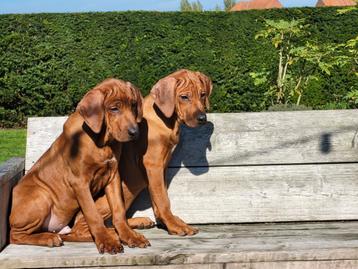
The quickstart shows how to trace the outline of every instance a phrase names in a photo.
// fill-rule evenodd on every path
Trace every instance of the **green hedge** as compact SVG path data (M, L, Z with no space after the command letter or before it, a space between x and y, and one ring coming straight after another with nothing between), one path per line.
M218 12L191 13L127 12L57 14L0 15L0 127L12 127L24 124L26 116L64 115L73 111L81 96L89 89L102 80L108 77L116 77L131 81L142 89L143 94L147 94L156 80L180 68L199 70L210 75L216 85L212 101L212 111L219 112L255 111L267 109L270 104L264 102L264 94L268 86L255 87L248 73L260 70L264 67L270 69L276 66L277 58L274 50L268 41L263 43L254 39L255 34L262 28L264 18L279 19L306 18L312 33L310 39L315 39L322 43L327 42L341 43L357 35L358 23L358 12L354 11L343 15L338 15L335 8L302 8L232 13ZM313 82L303 99L302 104L317 109L334 106L343 102L343 98L349 90L358 89L358 81L347 69L337 70L333 76L323 77L318 81Z

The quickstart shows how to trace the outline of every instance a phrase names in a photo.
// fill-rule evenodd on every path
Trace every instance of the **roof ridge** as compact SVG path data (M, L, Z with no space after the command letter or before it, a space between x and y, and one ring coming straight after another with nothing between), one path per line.
M317 7L328 6L352 6L356 5L356 2L352 0L318 0L316 5Z
M282 8L283 6L279 0L241 0L232 7L231 11L236 11L252 9L263 9L278 8Z

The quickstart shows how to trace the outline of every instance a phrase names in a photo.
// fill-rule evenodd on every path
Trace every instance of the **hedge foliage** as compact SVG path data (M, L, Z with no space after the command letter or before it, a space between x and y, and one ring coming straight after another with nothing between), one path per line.
M358 11L338 15L336 8L300 8L230 13L220 12L187 13L133 12L7 15L0 15L0 127L12 127L23 125L27 116L65 115L74 110L76 104L86 91L107 77L116 77L131 81L141 88L143 95L147 94L153 84L160 78L180 68L187 68L204 72L212 78L215 84L211 108L215 112L257 111L267 109L270 105L263 99L269 85L255 87L249 73L266 68L270 70L278 64L275 50L269 42L255 40L254 35L263 28L264 19L280 19L305 18L310 25L311 39L323 43L341 43L356 36L358 31ZM357 80L348 67L337 71L331 76L323 77L313 83L303 97L302 104L317 109L339 107L348 91L358 88Z

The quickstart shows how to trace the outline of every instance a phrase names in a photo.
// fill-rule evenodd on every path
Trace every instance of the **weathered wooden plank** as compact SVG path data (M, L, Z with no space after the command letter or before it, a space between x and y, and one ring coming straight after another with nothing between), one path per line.
M221 224L201 225L197 225L201 231L194 237L199 240L214 239L236 239L241 240L241 238L260 237L288 237L292 236L317 237L327 236L331 237L335 236L339 236L343 237L349 235L353 236L357 233L358 221L329 221L325 222L306 222L292 223L294 222L286 223L256 223L234 224ZM179 239L182 237L176 237L168 236L167 233L163 233L163 229L152 229L149 231L144 229L143 231L149 239L173 239Z
M286 261L278 262L270 262L248 263L235 263L225 264L225 269L353 269L358 268L358 260L336 260L334 261L302 261L284 262Z
M51 145L55 140L61 133L63 129L63 125L67 119L67 117L38 117L34 118L28 118L27 129L27 138L26 151L25 166L25 170L28 171L33 165Z
M8 160L0 165L0 187L8 182L12 182L16 181L16 177L19 173L23 173L24 169L24 162L25 162L24 158L15 157Z
M7 242L8 230L8 219L10 211L12 187L13 187L21 177L23 175L24 167L25 162L23 158L13 158L3 163L0 167L0 252L4 248Z
M358 161L357 135L358 125L357 110L336 110L334 111L311 111L277 112L245 113L209 114L210 123L197 129L183 128L181 142L176 149L170 166L198 166L231 165L304 163L347 162L354 162Z
M141 231L150 239L152 246L146 249L131 249L126 247L124 254L112 255L99 255L94 243L67 243L61 248L50 248L30 246L10 245L0 254L0 268L39 268L58 267L62 268L83 267L94 267L139 266L148 266L183 265L192 266L202 264L210 264L217 266L225 264L226 268L261 268L260 264L266 266L265 268L287 268L283 266L293 265L297 268L320 268L324 265L331 266L325 268L334 268L333 264L341 267L336 268L351 268L342 266L356 265L358 260L358 222L334 222L330 223L278 224L232 225L213 226L200 226L201 233L193 237L170 236L163 230L154 229Z
M101 267L91 267L91 269L112 269L116 268L127 269L173 269L225 269L223 264L186 264L184 265L163 265L143 266L109 266L104 267L100 266ZM75 267L73 268L78 268L79 267ZM73 269L72 268L68 268L71 269Z
M170 168L168 175L170 195L173 211L190 223L230 223L243 222L353 219L358 218L357 189L357 169L355 164L330 165L318 166L302 165L296 166L246 167L191 167L191 163L182 160L181 165L188 166L184 169ZM234 156L230 156L230 152L234 152L236 147L255 147L255 143L249 143L250 134L260 133L266 135L258 140L258 144L271 143L270 140L283 141L288 137L295 135L302 138L294 143L283 144L278 151L267 151L267 154L279 154L275 158L282 153L281 162L290 163L287 154L305 161L312 159L314 155L303 154L300 147L317 148L310 151L318 153L321 142L306 138L311 136L310 130L321 130L333 127L350 132L333 132L332 138L323 140L335 141L329 148L327 156L334 156L330 161L336 161L337 156L353 161L357 157L353 133L354 117L356 111L317 111L268 113L210 114L211 119L217 131L211 136L212 150L206 153L210 164L231 164L239 159ZM33 118L29 119L27 161L29 162L40 147L46 150L44 143L40 144L34 142L30 137L37 137L37 141L44 141L50 136L61 132L65 117L58 118ZM187 133L193 131L185 128L183 139L187 147L183 150L177 150L178 156L187 155L186 159L195 160L195 146L209 139L197 135L198 139ZM153 217L149 202L142 199L140 204L134 208L141 210L135 215L148 215ZM230 144L233 140L229 134L242 136L244 141L236 145ZM280 134L272 135L280 128ZM203 164L199 157L197 164ZM230 157L225 159L224 152ZM263 159L266 154L259 154ZM179 160L174 158L174 164ZM184 147L179 144L179 149Z
M167 177L169 181L169 195L173 212L190 223L234 223L257 222L300 221L343 220L358 219L358 164L322 164L320 165L286 165L227 167L194 168L168 169ZM138 210L134 216L149 216L153 218L150 202L142 196L132 211Z
M183 127L181 142L176 149L170 166L174 167L181 166L206 166L229 165L268 164L302 163L353 162L358 162L357 134L358 126L358 110L336 110L332 111L305 111L283 112L208 114L209 124L195 129ZM61 132L66 117L48 117L44 118L29 118L28 125L28 134L26 160L26 170L28 170L50 145Z
M334 261L304 261L284 262L286 261L278 262L261 262L239 263L217 264L209 264L205 265L201 264L186 265L173 265L157 266L159 265L151 266L120 266L121 269L133 269L131 268L140 269L354 269L358 267L358 260L336 260ZM114 267L92 267L90 268L103 269L111 269L119 267Z

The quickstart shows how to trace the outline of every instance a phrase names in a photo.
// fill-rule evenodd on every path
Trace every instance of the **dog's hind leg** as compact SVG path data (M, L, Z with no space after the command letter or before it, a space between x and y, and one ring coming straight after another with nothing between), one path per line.
M44 193L36 189L31 185L22 184L17 186L14 191L13 205L10 220L10 243L16 244L36 245L54 247L61 246L63 243L59 235L49 232L43 232L44 228L44 224L50 214L52 202L50 198ZM20 195L15 192L26 193L31 193L31 195Z
M63 241L59 235L55 233L54 233L47 232L41 233L26 234L26 232L11 232L10 235L10 244L14 244L35 245L53 247L58 247L63 245Z
M59 234L59 235L63 241L72 242L92 242L94 241L92 236L89 230L87 223L85 221L85 226L76 226L76 230L72 229L70 233L66 234ZM119 237L114 228L107 228L107 230L113 237L118 238L118 242L119 241Z
M76 222L70 233L62 234L60 234L60 236L63 241L74 242L92 242L94 241L92 236L89 230L89 227L86 222L83 215L81 213L81 217L76 217L76 221L77 219L80 220Z
M78 212L75 218L74 225L69 233L61 234L60 235L62 239L62 240L66 241L75 242L92 242L93 238L90 232L89 227L86 221L82 212ZM99 212L103 218L104 220L110 218L111 216L111 212L106 196L103 196L98 198L95 202L96 207ZM109 232L113 234L114 232L116 235L114 236L119 237L116 233L114 229L109 229Z
M155 222L153 222L150 218L146 217L133 217L135 218L130 218L126 221L128 221L128 225L133 229L147 229L152 228L155 226Z
M77 220L77 221L74 226L69 233L61 234L62 233L59 234L61 238L63 241L74 242L93 242L93 238L89 230L87 223L84 218L82 214ZM153 222L150 218L144 217L135 217L137 218L132 218L128 219L128 225L133 229L147 229L152 228L155 226L155 222ZM115 231L115 229L113 228L108 228L109 230L112 234L116 234L115 236L118 236Z

